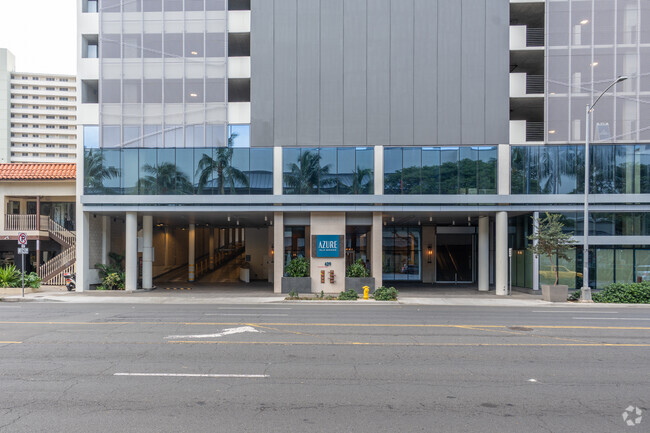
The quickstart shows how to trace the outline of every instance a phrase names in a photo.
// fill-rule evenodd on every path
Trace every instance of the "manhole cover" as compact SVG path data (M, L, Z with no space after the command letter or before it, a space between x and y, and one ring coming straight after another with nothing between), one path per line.
M533 328L517 326L511 326L513 327L508 327L508 329L516 331L533 331Z

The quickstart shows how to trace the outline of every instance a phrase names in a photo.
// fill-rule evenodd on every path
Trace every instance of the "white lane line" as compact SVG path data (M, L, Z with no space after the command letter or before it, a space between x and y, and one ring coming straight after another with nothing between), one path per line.
M249 326L242 326L244 327L231 328L225 329L219 333L208 334L188 335L173 335L165 337L165 339L172 339L195 338L217 338L225 336L234 334L250 332L255 333L259 333L263 332L256 329L256 328Z
M287 314L274 314L254 313L207 313L204 315L209 316L264 316L285 317L289 315Z
M291 310L291 308L270 307L259 308L241 307L220 307L216 309L219 310Z
M650 318L627 318L597 317L574 317L571 319L580 320L614 320L633 321L637 320L644 321L650 321Z
M585 311L581 310L564 310L566 311L556 310L547 311L541 310L534 310L531 312L536 313L585 313ZM588 314L617 314L620 312L612 311L589 311Z
M114 373L114 376L128 376L151 377L185 377L220 378L268 378L270 375L256 374L186 374L164 373Z

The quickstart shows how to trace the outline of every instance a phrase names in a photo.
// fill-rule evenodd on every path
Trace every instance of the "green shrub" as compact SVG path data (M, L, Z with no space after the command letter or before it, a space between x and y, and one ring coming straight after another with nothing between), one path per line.
M31 273L25 275L25 287L35 288L39 288L42 280L38 276L35 272L31 272Z
M577 301L580 299L581 295L581 290L578 290L574 292L568 295L568 301Z
M14 265L10 265L0 268L0 287L4 288L19 287L21 286L21 274Z
M622 283L616 283L606 286L602 292L593 294L592 298L594 302L603 303L650 303L650 281L645 281L640 283L630 283L626 284Z
M299 298L299 293L294 290L293 290L288 293L288 297L291 299L295 299Z
M351 278L362 278L369 277L369 272L366 268L364 263L362 259L358 259L356 262L347 267L346 272L346 277Z
M124 290L124 274L122 273L114 272L109 274L103 278L102 285L105 290Z
M394 287L386 287L382 286L375 290L373 295L374 299L380 301L393 301L397 300L399 293Z
M292 259L285 267L285 272L288 277L309 277L310 271L309 260L303 257L301 257Z
M348 290L340 292L338 299L341 300L357 300L359 296L357 292L356 291L352 289L348 289Z

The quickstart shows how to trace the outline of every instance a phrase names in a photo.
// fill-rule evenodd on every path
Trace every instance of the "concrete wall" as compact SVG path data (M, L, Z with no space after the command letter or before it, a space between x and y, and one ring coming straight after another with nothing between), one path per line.
M312 285L312 292L317 293L323 291L326 293L338 293L345 290L345 258L319 258L311 257L310 262ZM329 213L317 212L313 212L310 217L311 231L311 235L341 235L345 236L346 226L346 220L345 213L341 212L333 212ZM329 284L329 270L335 271L335 284ZM320 274L321 270L326 270L326 283L321 285L320 278ZM332 266L326 267L325 262L330 262ZM344 249L344 244L340 246ZM310 247L311 241L307 246Z
M269 232L268 228L245 228L245 255L250 257L251 275L251 279L262 280L268 280L269 274L269 266L270 260L269 253L270 249L269 238Z
M11 89L10 83L11 73L15 68L15 59L12 53L4 48L0 48L0 163L6 163L10 162L10 126L11 122L10 115L10 109Z
M509 0L251 0L251 142L253 146L380 145L420 145L495 144L508 142L509 122Z
M435 253L436 249L436 235L435 226L422 226L422 254L421 258L422 262L422 283L432 283L435 281L436 261ZM432 248L431 263L428 263L429 258L428 253L428 248L430 244Z

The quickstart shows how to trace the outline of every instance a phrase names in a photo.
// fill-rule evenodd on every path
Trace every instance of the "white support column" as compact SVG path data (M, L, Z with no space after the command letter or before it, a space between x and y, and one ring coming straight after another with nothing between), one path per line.
M101 263L105 265L109 264L110 241L111 239L111 217L104 215L102 218L102 235L101 258Z
M508 274L508 219L507 212L502 211L496 213L495 226L495 279L496 295L502 296L507 294Z
M137 290L138 270L137 232L137 212L126 212L125 245L125 291L133 291Z
M479 216L478 249L478 291L489 291L489 216Z
M273 195L282 195L283 189L283 160L282 147L273 147Z
M214 270L215 266L214 254L215 248L215 230L217 229L209 228L209 268L210 270Z
M170 237L172 232L169 227L165 227L164 230L164 235L165 239L164 246L165 244L164 257L164 265L165 267L170 266L171 250L171 241Z
M188 282L194 282L195 278L195 245L196 235L195 224L189 224L188 249Z
M153 218L150 214L143 216L143 247L142 286L143 289L149 289L153 288Z
M497 180L498 194L501 195L510 195L510 179L511 175L510 170L511 162L510 145L506 144L500 144L498 147L498 176Z
M379 174L381 174L384 172L384 147L380 145L374 147L374 174L375 172L374 181L374 195L383 195L384 191L384 176Z
M533 255L532 277L533 279L533 290L540 290L539 281L539 255ZM539 218L539 212L534 212L533 234L537 235L538 231L538 226L536 223ZM538 241L534 240L532 245L537 245Z
M274 279L273 283L274 287L274 293L281 293L282 278L284 273L284 231L283 212L274 212L273 227L273 258L274 262L273 271Z
M89 260L90 256L89 233L89 212L83 212L79 203L77 205L77 233L76 231L77 238L76 255L77 259L76 264L76 286L75 291L85 291L89 290L90 275Z
M373 212L371 234L371 272L372 276L375 280L375 290L383 285L382 249L383 229L382 212Z

